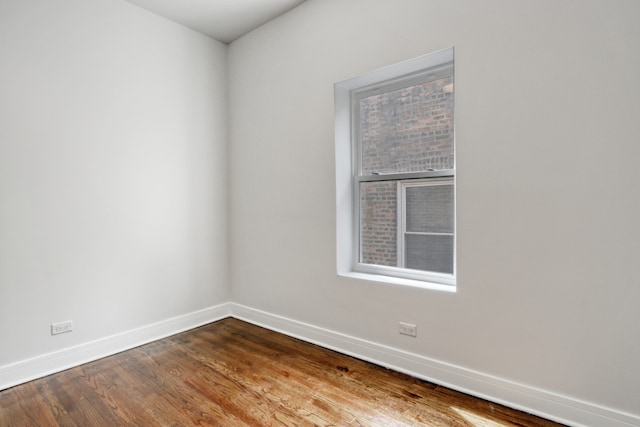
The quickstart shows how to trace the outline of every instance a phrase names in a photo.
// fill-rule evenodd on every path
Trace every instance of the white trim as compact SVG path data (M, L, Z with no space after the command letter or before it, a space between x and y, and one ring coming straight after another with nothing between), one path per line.
M575 427L640 427L640 415L628 413L511 381L476 371L337 332L235 303L226 303L162 321L126 332L0 367L0 390L58 372L117 353L178 333L231 316L290 336L456 390Z
M231 303L231 315L236 318L309 342L419 378L484 399L575 427L640 427L640 415L632 414L508 380L376 343L238 304Z
M168 319L128 331L28 359L0 367L0 390L4 389L106 357L154 341L228 317L230 313L230 303L222 304Z

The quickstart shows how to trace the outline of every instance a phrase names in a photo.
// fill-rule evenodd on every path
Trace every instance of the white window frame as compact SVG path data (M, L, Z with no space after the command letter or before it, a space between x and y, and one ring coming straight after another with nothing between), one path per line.
M371 72L361 76L340 82L335 84L335 139L336 161L336 207L337 271L340 276L381 282L454 292L456 288L456 250L454 237L454 253L453 258L454 270L452 275L417 270L360 263L359 224L360 219L358 185L363 180L359 170L358 145L354 141L357 130L352 119L354 101L359 93L370 93L380 88L392 87L399 82L403 82L426 75L448 64L453 67L454 53L452 48L443 50ZM453 179L455 192L455 170L403 174L396 174L397 179L433 178L449 176Z

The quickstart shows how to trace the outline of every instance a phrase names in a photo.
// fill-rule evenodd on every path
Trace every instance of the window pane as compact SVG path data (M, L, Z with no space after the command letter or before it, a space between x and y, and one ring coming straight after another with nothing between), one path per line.
M445 169L454 169L453 122L453 97L452 88L453 78L450 76L436 80L366 97L360 100L360 122L362 174L369 175L376 173L395 173Z
M453 236L443 235L425 235L405 234L405 260L406 268L443 273L453 274Z
M360 235L361 243L361 263L389 266L397 266L397 181L379 181L377 182L366 182L360 184L361 229Z
M453 233L454 229L454 193L453 184L436 185L406 186L406 218L405 231L412 232Z

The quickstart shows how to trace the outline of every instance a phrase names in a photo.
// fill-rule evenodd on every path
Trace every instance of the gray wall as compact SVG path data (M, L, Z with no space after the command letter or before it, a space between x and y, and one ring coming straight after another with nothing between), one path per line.
M0 328L0 387L14 378L11 364L108 337L228 301L227 215L226 46L119 0L1 0L0 5ZM50 323L73 320L74 332L51 337Z

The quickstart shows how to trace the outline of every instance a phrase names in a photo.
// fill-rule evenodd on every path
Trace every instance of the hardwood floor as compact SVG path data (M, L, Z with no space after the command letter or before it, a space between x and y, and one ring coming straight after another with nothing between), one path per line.
M509 408L481 400L234 319L229 318L205 326L0 392L0 426L192 426L465 426L534 426L547 427L560 425Z

